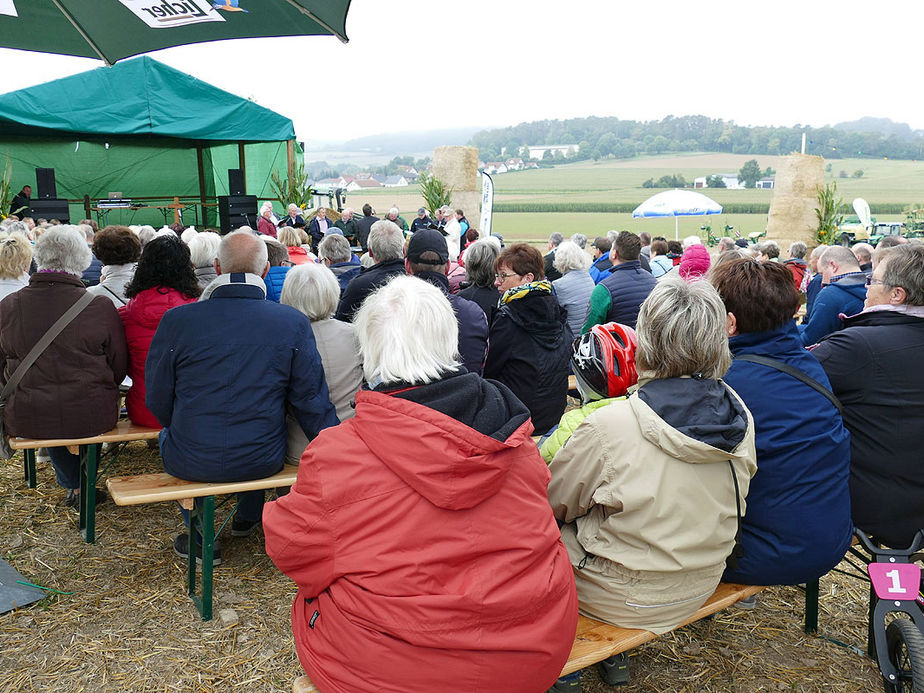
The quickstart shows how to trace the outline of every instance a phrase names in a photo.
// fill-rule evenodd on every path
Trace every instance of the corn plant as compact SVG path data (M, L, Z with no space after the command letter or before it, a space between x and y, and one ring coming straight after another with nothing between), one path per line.
M832 181L819 190L817 195L818 207L814 208L818 221L818 227L815 238L816 242L820 245L834 245L838 228L843 219L843 200L837 196L837 183Z
M450 204L452 189L447 189L443 181L430 174L424 172L419 175L418 182L421 194L425 202L425 207L433 213L442 206Z
M289 204L293 203L303 210L307 209L311 204L312 195L308 175L302 162L296 162L293 172L283 180L276 170L271 173L271 185L275 194L283 209L287 208Z
M0 179L0 218L5 218L8 216L6 212L9 208L12 197L11 181L12 177L12 163L9 157L7 157L2 176ZM21 210L9 210L14 214Z

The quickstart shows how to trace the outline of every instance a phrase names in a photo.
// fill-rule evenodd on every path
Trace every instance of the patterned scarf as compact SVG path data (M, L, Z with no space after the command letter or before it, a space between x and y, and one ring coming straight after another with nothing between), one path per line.
M527 283L507 290L500 299L500 305L505 305L512 301L521 299L532 294L542 294L551 295L552 291L552 284L547 280L540 280Z

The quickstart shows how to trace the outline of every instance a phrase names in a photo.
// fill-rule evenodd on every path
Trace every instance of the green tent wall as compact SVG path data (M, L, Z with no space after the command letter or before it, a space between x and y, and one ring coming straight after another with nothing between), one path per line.
M71 219L83 218L86 214L82 200L88 196L92 204L115 190L134 200L146 197L163 199L146 201L149 205L167 204L175 195L185 202L215 202L215 196L228 194L227 169L245 168L247 194L272 199L271 172L285 176L297 151L292 121L268 109L224 91L145 56L0 96L0 167L8 157L13 167L12 185L15 190L28 183L35 189L35 167L54 167L58 197L71 199ZM161 225L165 215L153 208L112 210L108 215L108 223ZM215 207L210 207L208 222L216 225ZM195 217L183 215L187 225Z

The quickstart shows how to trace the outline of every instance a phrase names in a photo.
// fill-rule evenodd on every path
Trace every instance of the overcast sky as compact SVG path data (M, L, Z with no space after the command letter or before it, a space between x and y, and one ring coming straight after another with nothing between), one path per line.
M702 2L679 0L555 2L544 0L353 0L347 22L348 45L330 36L221 42L153 52L152 57L293 118L299 140L344 140L371 134L478 125L503 126L536 119L602 116L649 120L671 115L703 114L747 125L825 125L866 116L888 117L924 130L924 96L920 84L924 2L899 0L882 2L783 0L763 4L721 0ZM1 90L17 89L97 67L98 61L0 49Z

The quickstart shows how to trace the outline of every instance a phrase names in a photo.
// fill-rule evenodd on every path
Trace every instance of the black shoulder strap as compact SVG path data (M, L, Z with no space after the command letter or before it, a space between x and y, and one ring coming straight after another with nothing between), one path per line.
M735 491L736 509L737 522L736 527L735 544L731 554L726 558L726 567L731 570L737 570L739 561L743 554L741 523L742 513L741 514L740 489L733 463L729 458L728 463L732 474Z
M117 294L107 287L101 284L102 288L103 288L107 291L114 297L123 305L127 305L125 301Z
M760 364L777 370L787 374L811 387L824 396L835 406L839 413L843 414L843 409L842 405L835 395L828 389L802 371L781 361L767 357L753 354L742 354L734 357L735 360L744 361Z

